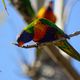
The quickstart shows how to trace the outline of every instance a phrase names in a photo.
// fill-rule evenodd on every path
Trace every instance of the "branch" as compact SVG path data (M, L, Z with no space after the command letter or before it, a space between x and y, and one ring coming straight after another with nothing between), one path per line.
M69 35L69 37L73 37L79 35L80 33L80 31L78 31L74 33Z
M33 45L22 46L21 48L29 48L38 47L38 45L37 44L33 44ZM11 43L13 44L19 47L20 46L16 43Z
M32 22L34 17L35 17L35 12L31 4L31 1L29 0L10 0L10 1L12 4L19 12L23 17L24 19L27 23L31 23Z
M61 38L52 42L48 42L39 44L28 45L26 46L22 46L22 48L31 48L36 47L36 48L40 46L43 46L48 45L53 43L53 44L62 40L68 39L66 38ZM76 32L67 36L72 37L79 35L80 33L80 31L78 31ZM19 47L20 46L16 43L11 43L13 44Z
M51 45L47 46L41 46L45 48L44 49L48 55L52 60L54 63L54 61L63 68L63 71L68 75L70 80L80 80L80 76L71 64L70 61L69 61L61 54L60 54L59 50L58 52L55 46L51 47L53 46Z

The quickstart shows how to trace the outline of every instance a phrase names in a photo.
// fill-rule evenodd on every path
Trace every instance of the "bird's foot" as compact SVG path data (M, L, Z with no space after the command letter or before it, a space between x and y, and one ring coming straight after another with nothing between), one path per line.
M71 38L67 35L64 36L68 39L69 39Z
M36 43L37 49L41 43L38 42Z

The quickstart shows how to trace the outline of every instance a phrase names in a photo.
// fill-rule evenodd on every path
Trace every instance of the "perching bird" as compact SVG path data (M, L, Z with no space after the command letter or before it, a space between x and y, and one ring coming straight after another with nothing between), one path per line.
M69 36L66 34L52 22L46 19L42 18L34 20L31 24L30 24L26 27L24 29L21 33L17 40L19 46L22 47L23 45L24 44L32 40L37 43L51 42L62 38L65 38L69 39ZM56 42L55 45L56 46L63 50L65 52L72 57L80 61L80 56L78 52L69 44L67 40L63 40Z
M37 14L37 18L45 18L53 22L54 23L55 23L57 19L55 15L53 10L54 2L52 1L50 1L47 7L45 6L44 6L39 10Z

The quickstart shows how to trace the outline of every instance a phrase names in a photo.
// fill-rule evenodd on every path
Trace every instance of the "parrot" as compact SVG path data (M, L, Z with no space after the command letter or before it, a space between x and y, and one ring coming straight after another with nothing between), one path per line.
M18 46L21 47L26 43L27 43L32 40L37 44L37 43L41 44L42 43L55 41L62 38L66 38L65 40L61 40L53 44L65 52L70 56L74 58L79 61L80 61L80 54L72 47L66 39L71 39L70 38L66 33L65 35L64 31L59 28L56 24L52 22L47 19L43 18L39 18L37 19L36 19L22 30L22 31L17 39Z
M57 19L56 16L53 11L54 1L51 0L48 5L49 6L45 6L41 7L36 16L36 18L45 18L53 22L54 23L56 23Z

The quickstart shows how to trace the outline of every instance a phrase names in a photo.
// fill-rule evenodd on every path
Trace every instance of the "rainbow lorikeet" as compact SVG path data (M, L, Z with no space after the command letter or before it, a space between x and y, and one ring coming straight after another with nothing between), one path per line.
M50 1L47 7L45 6L44 6L38 11L37 18L45 18L53 22L54 23L55 23L57 19L53 11L54 2L52 1Z
M69 36L66 34L52 22L46 19L42 18L34 20L31 24L30 24L26 27L24 29L21 33L17 40L18 44L18 46L22 47L22 45L32 40L37 43L41 43L54 41L59 39L62 38L68 38L69 40ZM66 41L68 40L63 40L56 42L54 45L58 47L68 54L69 55L76 59L80 61L80 56L78 52Z

